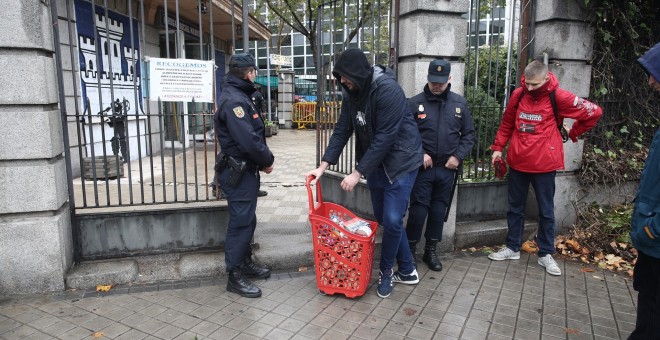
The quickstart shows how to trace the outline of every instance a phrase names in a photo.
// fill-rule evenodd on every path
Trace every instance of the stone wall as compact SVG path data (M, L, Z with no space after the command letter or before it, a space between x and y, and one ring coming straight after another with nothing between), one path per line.
M50 9L43 1L10 1L4 3L0 23L0 77L2 84L0 95L0 188L0 286L0 295L64 290L64 276L73 261L71 222L68 205L67 176L65 163L61 117L58 108L58 91Z

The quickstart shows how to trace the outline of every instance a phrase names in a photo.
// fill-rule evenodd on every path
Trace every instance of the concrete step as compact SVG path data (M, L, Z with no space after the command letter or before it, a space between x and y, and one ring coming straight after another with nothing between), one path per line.
M501 245L505 243L508 228L506 219L497 219L493 220L474 221L456 222L455 244L455 249L460 249L469 247L486 246L492 246ZM526 220L525 223L523 238L525 240L532 238L535 234L538 226L538 222L531 220Z
M221 248L217 250L182 253L172 253L82 262L71 268L67 274L66 281L67 289L91 289L99 285L123 285L182 280L200 278L226 278L224 252ZM311 235L311 227L309 222L290 223L280 222L270 222L257 225L254 239L256 246L254 252L256 261L276 272L297 272L303 267L314 271L314 257ZM377 242L374 251L374 258L378 258L380 251L380 242L382 238L382 228L379 228L376 237Z
M74 289L89 289L101 284L123 285L209 277L226 277L224 254L222 249L210 251L201 251L185 253L174 253L82 262L71 268L67 274L66 280L67 288ZM257 246L254 252L257 262L266 266L275 271L296 271L301 267L313 267L313 256L309 223L269 223L257 226L255 234L255 242Z

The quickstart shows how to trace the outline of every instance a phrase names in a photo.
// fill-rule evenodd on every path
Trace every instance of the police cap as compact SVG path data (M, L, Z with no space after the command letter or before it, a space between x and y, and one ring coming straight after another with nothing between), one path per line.
M257 69L256 63L254 58L251 54L247 53L238 53L233 55L232 55L229 62L229 68L236 68L253 67Z
M451 68L451 65L447 60L434 60L430 62L428 72L428 78L427 78L429 82L440 83L447 83Z

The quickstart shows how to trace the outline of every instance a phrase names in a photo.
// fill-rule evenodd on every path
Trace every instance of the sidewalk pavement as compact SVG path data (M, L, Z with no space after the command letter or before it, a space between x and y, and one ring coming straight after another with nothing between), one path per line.
M391 297L382 300L376 294L378 270L374 270L369 288L361 298L349 299L341 295L325 296L319 293L313 268L303 272L278 270L268 279L255 281L263 292L262 298L248 299L226 291L225 276L202 279L167 280L113 287L108 293L99 293L92 289L4 297L0 297L0 339L321 339L625 339L634 327L636 295L630 279L597 269L593 272L583 271L580 263L558 261L564 275L557 277L548 275L536 262L536 256L523 253L520 260L494 262L481 253L454 252L440 255L444 268L442 272L430 272L422 262L419 266L420 283L416 285L395 284ZM262 247L257 253L267 253L264 247L279 247L282 252L300 256L300 250L279 242L304 242L310 249L307 196L304 187L304 174L315 166L313 131L280 130L280 135L268 140L276 155L276 168L273 174L262 176L262 188L269 192L268 196L260 198L257 212L259 225L255 240Z

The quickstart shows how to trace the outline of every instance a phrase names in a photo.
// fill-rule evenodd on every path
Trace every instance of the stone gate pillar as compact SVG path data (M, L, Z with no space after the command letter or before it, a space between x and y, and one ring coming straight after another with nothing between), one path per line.
M294 98L294 72L291 70L280 70L278 73L278 117L280 121L284 120L284 128L292 128L292 118Z
M0 218L0 296L12 294L64 290L64 277L73 260L71 225L68 203L68 197L61 118L58 108L58 91L50 7L58 2L53 1L9 1L3 3L0 26L0 140Z
M452 91L462 95L464 91L464 81L465 64L457 61L466 54L466 45L467 21L460 16L469 11L470 0L434 1L415 0L405 1L401 0L400 4L399 27L398 38L399 42L398 81L408 98L422 91L427 81L428 63L437 58L451 61ZM452 204L449 217L443 228L443 239L439 247L441 251L450 251L454 249L454 239L456 219L456 204ZM455 203L458 192L458 187L453 198Z

